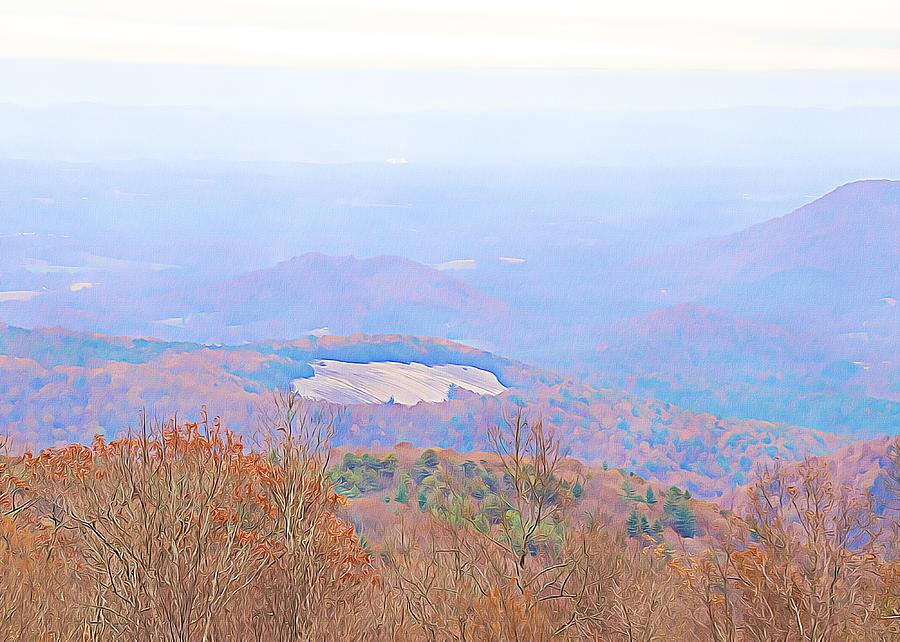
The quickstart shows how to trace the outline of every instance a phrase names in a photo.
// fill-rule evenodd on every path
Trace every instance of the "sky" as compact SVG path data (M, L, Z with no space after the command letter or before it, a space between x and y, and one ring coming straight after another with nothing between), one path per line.
M242 0L4 0L0 5L0 60L79 60L276 67L420 69L451 68L578 68L657 71L694 70L743 71L826 70L900 71L900 4L894 0L761 0L746 2L715 0L645 0L638 2L583 0L367 0Z
M464 161L529 158L537 162L678 164L687 161L714 165L767 164L803 151L802 165L821 157L893 175L897 157L891 137L900 123L900 3L896 0L678 0L556 0L0 0L0 111L7 126L0 129L0 157L74 160L167 158L352 162L401 158ZM697 111L621 121L615 112ZM860 109L878 110L824 115L805 111ZM703 113L715 109L739 109L723 116Z

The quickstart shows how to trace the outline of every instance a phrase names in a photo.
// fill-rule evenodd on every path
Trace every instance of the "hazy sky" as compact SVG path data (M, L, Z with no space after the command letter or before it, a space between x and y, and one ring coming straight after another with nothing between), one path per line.
M757 0L748 3L729 0L645 0L638 2L587 0L252 0L1 0L0 5L0 59L86 60L188 63L283 67L415 68L582 67L616 70L900 70L900 2L893 0Z
M526 158L543 162L623 162L635 155L649 163L682 163L685 150L703 149L693 160L721 164L770 162L797 152L805 160L827 158L881 173L895 174L896 146L892 137L900 120L900 0L640 0L179 0L0 0L0 105L7 128L0 128L0 156L28 158L211 158L264 160L351 161L394 158L471 160ZM789 110L659 115L631 121L629 130L614 116L582 117L586 113L761 107ZM837 109L878 106L879 111L821 115L796 109Z

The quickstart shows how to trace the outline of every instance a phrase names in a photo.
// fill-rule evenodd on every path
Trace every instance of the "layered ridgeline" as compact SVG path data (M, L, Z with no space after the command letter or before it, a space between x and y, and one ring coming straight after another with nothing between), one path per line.
M816 271L835 278L835 288L850 284L867 286L867 293L895 290L900 283L900 276L893 267L900 239L900 181L884 180L867 180L846 184L790 213L758 224L736 233L707 239L679 246L676 252L664 252L641 261L652 271L665 276L670 295L677 295L677 290L691 290L705 294L720 293L723 285L738 283L760 283L776 275L790 273L813 279ZM842 301L834 300L822 303L839 305Z
M396 332L461 339L487 340L509 320L506 305L480 292L442 270L393 255L368 258L307 253L265 268L231 275L216 267L155 264L98 256L79 246L78 241L41 235L0 238L0 309L4 321L25 327L46 325L48 319L63 327L117 334L157 336L172 340L230 343L275 339L290 339L307 335Z
M234 344L308 336L394 333L445 338L485 348L551 369L577 373L595 386L620 388L702 413L805 425L858 438L896 432L900 419L900 313L897 266L900 262L900 181L863 181L846 185L797 210L730 235L699 240L642 257L643 245L604 228L565 225L540 232L541 246L522 244L522 233L508 238L509 256L478 254L461 238L453 254L428 255L437 267L390 255L365 258L309 253L272 265L266 257L281 255L292 243L266 254L241 251L241 238L215 238L218 253L229 252L238 263L112 246L112 242L28 232L0 236L0 320L23 327L56 326L117 335L160 337L170 341Z
M667 485L676 484L701 497L717 497L749 479L755 466L778 460L791 461L832 451L846 442L835 436L807 428L749 420L735 420L694 412L655 400L588 386L579 381L445 340L398 336L311 337L297 341L228 346L175 343L49 330L26 330L5 326L0 331L0 421L16 449L90 441L95 432L113 436L136 424L141 409L161 418L177 411L188 419L204 405L235 429L251 437L275 389L316 389L319 400L350 404L339 416L335 443L344 447L389 448L402 441L420 447L451 448L463 452L488 449L488 431L516 406L527 406L557 432L574 457L595 465L621 468ZM363 377L347 385L347 372ZM358 393L348 399L348 385ZM325 374L338 368L337 379ZM417 372L412 379L402 371Z
M631 268L649 311L616 319L598 333L597 350L591 366L595 379L697 410L808 425L861 437L896 433L900 424L900 294L900 181L861 181L844 186L792 212L736 233L686 244L639 260Z

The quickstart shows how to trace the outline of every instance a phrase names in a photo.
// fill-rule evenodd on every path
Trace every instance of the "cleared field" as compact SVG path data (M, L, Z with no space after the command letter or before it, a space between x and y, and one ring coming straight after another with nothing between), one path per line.
M481 395L496 395L506 390L493 373L472 366L454 365L429 366L419 363L377 362L365 363L352 363L330 360L321 360L311 364L315 372L313 377L293 380L294 389L307 398L344 404L381 403L392 402L405 405L413 405L421 401L434 402L446 401L453 385Z

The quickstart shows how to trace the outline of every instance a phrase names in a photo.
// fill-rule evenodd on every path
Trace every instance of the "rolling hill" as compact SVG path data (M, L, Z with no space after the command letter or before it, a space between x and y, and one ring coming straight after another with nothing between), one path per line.
M309 334L402 333L489 342L508 316L505 304L481 293L446 272L404 258L385 256L363 259L308 253L263 269L227 276L216 270L204 271L93 256L80 249L50 254L51 239L39 238L23 248L28 239L14 239L19 252L0 261L0 295L6 291L11 297L0 300L2 320L25 327L52 324L87 331L150 336L215 343L233 343L271 339L288 339ZM52 255L72 265L57 265L48 260L27 257Z
M229 335L240 334L244 340L295 337L316 329L327 329L334 334L401 332L410 334L467 337L499 321L505 309L502 303L480 293L445 272L399 257L383 256L366 259L309 253L262 270L253 271L214 285L200 295L197 305L198 312L211 314L221 319Z
M645 287L659 306L693 302L724 309L741 317L756 318L796 328L819 339L825 346L841 349L851 361L900 361L897 347L900 336L900 309L896 305L900 283L900 181L874 180L850 183L790 213L732 234L691 243L642 259L635 268L640 268Z
M880 535L896 549L900 528L900 436L884 437L853 443L826 455L812 458L813 462L823 464L835 486L840 489L852 489L869 497L875 513L884 518L889 527ZM748 488L744 487L736 491L735 498L739 503L745 500ZM800 464L795 463L786 465L788 475L794 474ZM889 526L893 524L893 532Z
M583 375L590 388L621 388L639 398L652 398L697 413L808 426L860 437L897 431L900 396L900 311L897 281L900 181L864 181L846 185L798 210L733 234L683 245L614 269L614 250L603 245L606 233L583 239L577 250L559 243L516 264L476 261L472 270L441 270L399 257L354 258L311 253L251 272L224 265L195 265L190 257L143 256L141 261L111 257L112 248L92 248L73 239L43 234L0 239L0 318L13 325L31 327L51 325L116 335L151 336L198 345L256 344L305 336L397 333L441 337L489 349L549 369ZM310 366L267 360L260 376L266 385L311 370ZM254 388L260 381L236 382Z
M622 468L663 484L676 483L702 498L719 498L747 479L756 464L828 453L847 442L843 439L808 428L758 421L728 419L606 389L592 387L574 378L539 369L449 341L395 335L309 338L294 341L221 346L109 337L93 334L1 327L0 338L0 420L14 448L36 448L90 440L95 433L115 435L136 424L141 411L164 418L175 411L188 418L204 406L251 439L271 402L271 391L315 375L314 364L322 360L356 364L388 362L436 366L457 365L491 373L506 390L482 396L459 387L444 402L407 404L361 403L347 405L339 415L335 443L344 447L387 448L404 441L418 447L452 448L462 453L489 448L488 430L502 420L504 413L523 404L551 425L572 455L590 464Z

